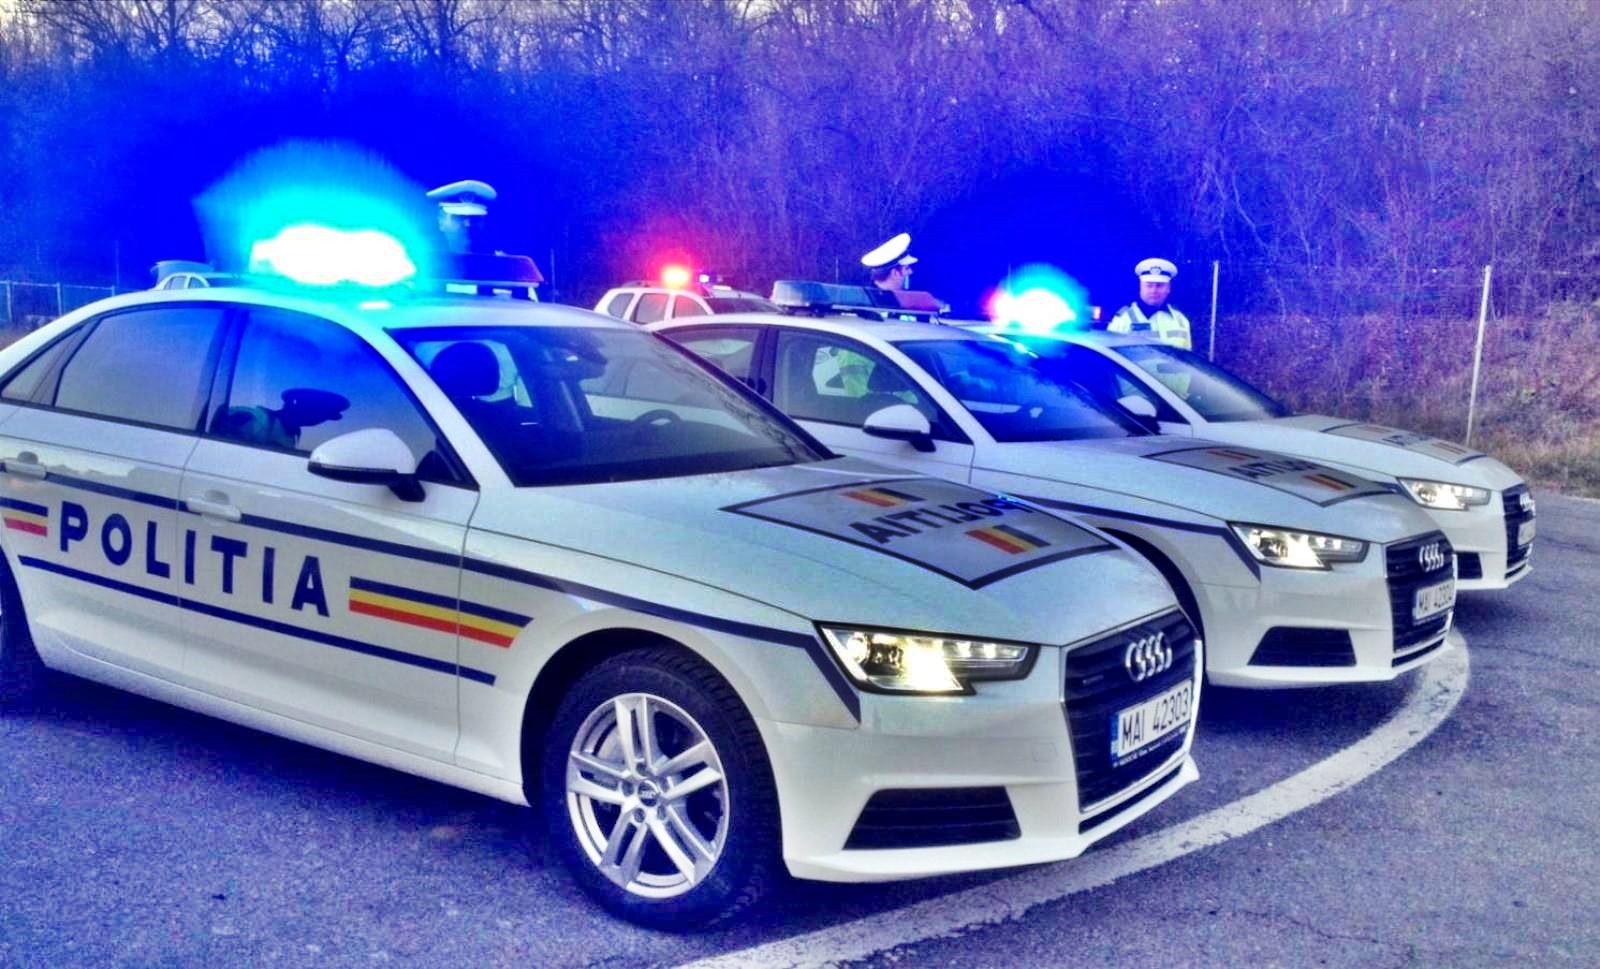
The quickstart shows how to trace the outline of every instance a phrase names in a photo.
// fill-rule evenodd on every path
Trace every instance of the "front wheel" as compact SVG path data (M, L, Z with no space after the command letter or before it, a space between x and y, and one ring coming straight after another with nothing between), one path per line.
M699 660L674 648L649 648L612 657L579 678L560 706L543 753L543 805L551 839L580 886L610 911L651 928L681 931L705 928L730 919L756 902L777 876L780 859L776 793L765 751L752 719L727 682Z

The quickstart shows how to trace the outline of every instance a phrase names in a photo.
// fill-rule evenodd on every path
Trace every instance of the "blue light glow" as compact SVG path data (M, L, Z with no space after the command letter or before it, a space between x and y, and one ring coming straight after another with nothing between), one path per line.
M1076 280L1052 266L1045 264L1032 264L1017 270L992 294L988 306L990 319L1019 331L1041 333L1056 330L1088 330L1093 321L1085 290Z
M392 236L375 230L345 230L311 224L285 226L274 238L256 241L250 249L249 272L283 277L302 284L324 286L350 284L368 287L391 286L413 277L417 269L400 242Z

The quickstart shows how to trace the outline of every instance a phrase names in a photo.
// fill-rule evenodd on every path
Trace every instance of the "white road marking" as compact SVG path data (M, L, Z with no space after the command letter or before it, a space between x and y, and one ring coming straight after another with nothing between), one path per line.
M770 969L824 965L864 959L891 949L1017 919L1036 906L1109 885L1125 877L1249 833L1346 790L1400 757L1446 720L1466 690L1470 664L1465 641L1454 631L1455 647L1418 671L1402 705L1370 734L1345 749L1261 791L1176 825L1061 864L1030 870L1010 878L806 934L684 964L680 969Z

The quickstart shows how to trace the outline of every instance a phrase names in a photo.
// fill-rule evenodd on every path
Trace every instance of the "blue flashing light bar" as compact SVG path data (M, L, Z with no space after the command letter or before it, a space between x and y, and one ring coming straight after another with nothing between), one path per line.
M371 229L353 230L303 223L285 227L271 238L254 242L250 248L249 272L281 277L303 285L322 286L351 285L376 288L393 286L413 278L417 273L417 267L399 241L391 235Z
M1086 291L1076 280L1052 266L1045 264L1032 264L1017 270L995 291L989 303L989 315L996 322L1023 332L1043 333L1058 330L1087 330L1093 325L1093 312L1088 303Z

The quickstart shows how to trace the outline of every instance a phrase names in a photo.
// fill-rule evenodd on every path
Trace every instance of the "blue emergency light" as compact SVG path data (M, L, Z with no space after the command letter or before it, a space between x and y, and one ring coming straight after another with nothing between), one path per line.
M1071 277L1052 266L1045 264L1032 264L1017 270L995 291L989 303L989 315L996 322L1022 332L1043 333L1058 330L1088 330L1094 321L1084 288Z
M280 277L300 284L314 286L335 286L348 285L379 288L400 284L417 276L417 267L399 241L389 234L370 229L353 230L303 223L285 227L272 238L253 242L249 257L249 272Z

